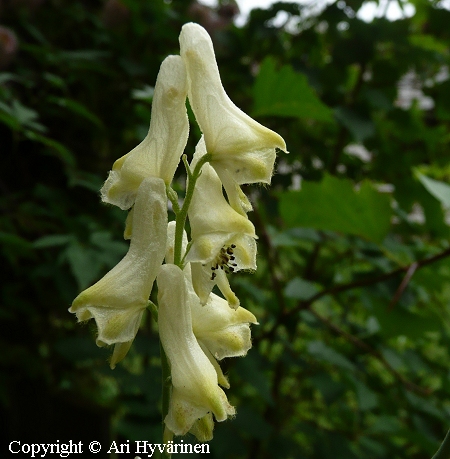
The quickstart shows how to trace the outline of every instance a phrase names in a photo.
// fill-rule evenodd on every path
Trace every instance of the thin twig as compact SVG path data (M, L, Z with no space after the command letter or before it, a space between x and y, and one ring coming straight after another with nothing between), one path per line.
M385 281L411 269L412 264L396 269L390 272L381 275L344 284L338 284L326 289L324 289L316 294L306 301L301 301L293 308L286 313L288 315L293 315L301 310L308 309L311 304L312 304L322 297L330 295L334 295L341 292L372 285ZM449 256L450 256L450 247L437 255L412 263L417 265L415 271L425 266L433 263Z
M429 389L421 387L410 381L393 368L380 352L373 348L363 341L333 323L328 319L319 314L311 307L307 310L328 328L335 332L337 334L345 338L354 345L369 354L373 356L383 364L388 371L410 391L423 395L429 395L432 391Z
M418 264L419 263L415 262L410 265L403 279L393 297L388 307L388 311L391 311L399 300L401 296L406 288L410 280L414 274L418 267Z
M450 256L450 248L449 248L433 256L413 263L384 274L374 277L344 284L334 286L328 289L323 290L306 301L299 301L296 307L289 310L283 308L280 312L274 325L267 331L258 337L258 341L265 339L270 339L275 333L279 325L289 320L289 317L302 310L308 310L320 321L331 330L347 339L352 344L378 359L391 373L394 377L404 385L406 389L424 395L429 395L431 391L429 389L423 388L411 382L393 368L380 352L370 346L363 341L334 324L328 319L322 316L315 311L312 306L316 301L325 296L332 295L357 288L371 285L385 281L402 273L407 272L397 291L399 300L401 294L413 275L418 269Z

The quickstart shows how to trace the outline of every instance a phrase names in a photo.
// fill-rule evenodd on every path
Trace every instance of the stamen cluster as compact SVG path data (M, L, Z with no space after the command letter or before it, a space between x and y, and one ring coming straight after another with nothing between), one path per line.
M233 250L237 246L234 244L229 245L231 246L221 248L219 253L213 263L213 266L210 267L213 272L211 276L211 280L214 280L216 276L215 270L220 269L224 270L228 274L234 272L235 267L238 267L237 263L234 263L235 258Z

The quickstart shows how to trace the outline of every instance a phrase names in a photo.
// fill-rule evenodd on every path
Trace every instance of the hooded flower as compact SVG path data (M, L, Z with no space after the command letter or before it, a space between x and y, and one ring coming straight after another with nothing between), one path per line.
M172 382L173 386L168 414L165 419L166 426L177 435L183 435L189 431L199 419L204 418L210 411L218 421L223 421L234 414L235 410L229 403L225 394L218 384L218 376L215 368L200 346L193 332L190 304L190 297L185 274L179 267L171 264L164 264L161 269L157 279L158 287L158 302L159 306L158 321L161 341L170 364Z
M211 163L222 181L231 205L237 212L244 213L251 210L251 205L238 186L247 183L270 183L277 149L286 150L285 142L278 134L266 128L241 111L229 98L222 85L211 38L203 27L194 23L188 23L183 26L179 39L181 54L186 66L188 82L188 97L197 121L204 135L207 152L212 155Z
M193 326L193 332L197 339L216 359L220 360L226 357L232 357L245 356L251 347L251 337L249 323L258 324L256 317L248 310L240 307L236 310L232 310L226 301L215 294L211 294L206 306L202 306L199 301L195 301L191 302L191 307Z
M247 217L235 211L228 203L223 194L221 181L214 169L207 163L202 166L201 174L197 180L188 214L191 227L192 245L186 259L192 265L192 278L195 291L204 305L214 285L217 284L222 293L233 308L239 307L239 301L230 288L226 273L235 272L243 269L256 270L256 236L254 226ZM191 166L192 168L206 152L203 137L197 146Z
M147 306L153 284L164 257L166 246L167 220L167 201L164 180L154 177L150 177L143 180L138 190L133 215L131 242L128 252L120 262L98 282L79 294L75 299L69 311L75 313L80 322L94 318L98 328L97 346L116 344L111 361L111 368L125 356L138 330L144 310Z
M150 176L162 178L166 185L170 185L187 141L189 127L185 103L187 92L187 83L185 66L180 56L168 56L161 65L155 86L150 127L147 135L143 141L131 151L116 161L101 191L103 201L116 205L124 210L129 208L133 205L137 190L142 180Z
M241 307L234 310L229 307L228 302L217 295L211 294L208 299L206 305L201 305L200 300L196 294L192 284L191 266L188 262L183 271L185 275L188 294L188 300L191 309L193 332L200 346L216 369L218 375L219 385L228 388L229 384L216 361L228 357L244 356L251 347L251 337L249 324L258 324L256 317L249 311ZM175 231L175 222L169 222L168 226L167 249L165 259L166 263L173 263L173 250ZM183 240L183 253L187 244L187 237L184 231Z

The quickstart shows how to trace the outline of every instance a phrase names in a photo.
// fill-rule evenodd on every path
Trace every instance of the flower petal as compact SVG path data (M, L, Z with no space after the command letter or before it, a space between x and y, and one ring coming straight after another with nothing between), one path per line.
M93 317L97 323L98 331L97 343L99 346L120 343L122 351L116 350L110 365L114 366L117 361L125 356L127 349L124 343L132 342L136 334L156 276L164 257L166 246L167 218L167 201L164 181L159 178L151 177L144 180L139 187L133 213L133 227L131 241L128 252L122 260L98 282L79 294L75 299L69 311L75 313L80 321L88 320Z
M222 85L211 39L205 29L198 24L188 23L183 26L179 39L181 55L186 65L188 81L188 97L197 121L205 137L207 152L213 155L211 164L222 178L227 181L225 175L231 175L237 184L262 182L270 183L276 153L276 149L286 150L285 142L278 134L266 128L241 111L229 98ZM230 198L230 203L235 200Z
M214 423L211 412L197 420L189 431L191 433L196 437L198 441L202 442L206 442L212 440L213 436Z
M152 106L152 113L149 131L144 140L127 154L116 161L101 191L103 201L116 205L125 210L133 205L137 190L142 180L150 176L159 177L163 179L166 185L170 184L186 144L189 130L189 126L185 103L187 92L187 82L185 66L180 56L168 56L161 65L156 83Z
M254 226L247 217L237 212L229 205L222 192L222 182L212 167L207 162L202 168L200 176L197 180L190 207L188 212L191 229L193 244L187 257L187 261L195 261L208 262L218 255L219 250L238 234L242 234L254 239L256 235ZM196 164L206 151L203 137L197 146L191 167L195 167Z
M191 302L191 308L194 334L199 342L204 346L219 360L228 357L244 356L251 347L250 324L258 324L256 317L249 311L241 307L234 310L230 308L227 301L212 293L206 305L202 307L199 303Z
M235 410L228 402L226 395L218 385L218 376L214 367L199 345L193 333L188 291L185 274L178 266L167 264L162 266L157 279L158 285L158 300L159 308L158 323L160 331L160 338L170 364L173 387L168 414L165 419L166 426L177 435L183 435L191 429L196 420L205 416L208 412L212 412L219 422L234 414Z

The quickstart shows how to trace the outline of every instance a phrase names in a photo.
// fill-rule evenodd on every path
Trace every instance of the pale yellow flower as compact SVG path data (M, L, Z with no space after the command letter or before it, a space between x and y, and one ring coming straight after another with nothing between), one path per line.
M131 240L128 252L122 260L98 282L79 294L75 299L69 311L75 313L80 322L95 318L98 329L97 345L102 346L116 344L111 361L111 368L125 356L138 330L144 310L147 306L150 293L155 279L163 260L166 249L167 217L167 201L164 181L160 178L150 177L143 180L138 190L134 208Z
M218 376L215 368L200 346L193 332L190 304L190 296L186 281L186 276L180 268L171 264L165 264L161 268L157 278L158 288L158 302L159 306L158 319L160 338L170 365L173 389L171 394L169 410L165 420L166 426L177 435L184 435L192 428L195 422L211 412L217 421L223 421L235 413L234 408L230 405L224 392L219 386Z
M185 275L188 292L188 299L191 309L193 329L194 334L201 347L217 371L220 385L227 388L229 384L216 361L228 357L244 356L251 347L251 337L249 324L258 324L256 317L249 311L241 307L234 310L230 308L227 301L212 292L203 306L193 288L192 281L191 264L187 263L183 271ZM175 222L169 222L168 229L167 249L165 259L166 263L173 263L173 250L175 231ZM183 253L186 249L187 243L187 237L184 231L183 238Z
M147 177L152 176L162 178L166 185L170 185L186 144L189 130L189 126L186 109L187 82L185 66L180 56L168 56L161 65L155 87L152 108L150 127L147 135L143 141L127 154L120 158L115 162L107 180L101 189L102 201L116 205L122 209L128 209L133 205L137 190L142 180Z
M244 269L249 270L256 270L256 236L254 227L249 219L232 208L228 203L223 194L221 181L214 169L207 163L202 167L200 176L197 181L188 214L191 227L192 245L186 259L191 265L194 288L202 303L205 304L214 285L217 284L222 293L232 307L236 309L239 305L239 301L231 289L226 274ZM191 166L192 169L202 156L206 153L203 137L198 144Z
M260 124L242 111L230 100L222 85L211 38L203 27L194 23L188 23L183 26L179 39L181 55L185 63L187 71L189 101L205 139L207 152L212 155L211 163L222 181L231 205L237 212L244 213L251 209L251 205L238 186L247 183L270 183L277 149L286 150L286 145L281 136Z
M199 342L201 342L216 359L220 360L226 357L232 357L245 356L251 347L251 337L249 324L258 324L256 317L249 311L241 307L235 310L231 309L228 305L227 301L212 293L206 305L202 306L199 301L191 301L191 309L194 334Z

